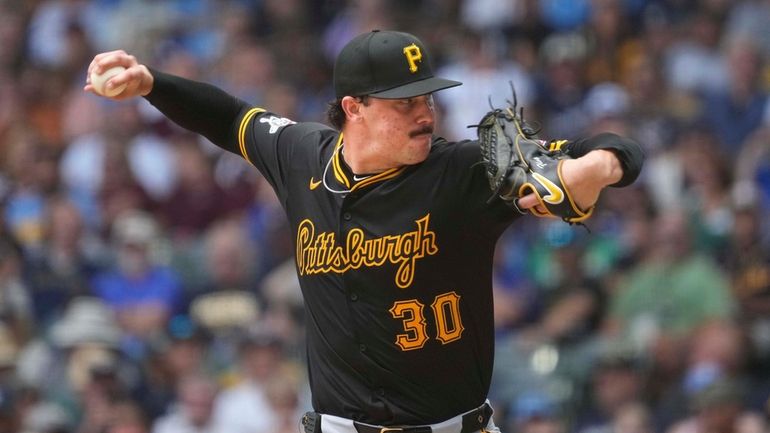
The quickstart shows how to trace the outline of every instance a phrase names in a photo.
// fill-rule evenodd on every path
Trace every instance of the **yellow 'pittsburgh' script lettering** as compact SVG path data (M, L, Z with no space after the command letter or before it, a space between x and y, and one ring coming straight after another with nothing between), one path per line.
M415 222L417 226L416 230L397 235L389 235L378 238L366 239L363 230L356 228L348 232L344 244L338 245L333 232L324 232L316 234L313 222L308 219L303 220L297 229L296 258L300 275L309 275L332 272L343 273L350 269L357 269L362 266L371 267L381 266L387 262L398 266L395 277L395 283L400 288L407 288L413 283L416 260L429 255L435 255L438 251L435 232L429 230L430 213Z

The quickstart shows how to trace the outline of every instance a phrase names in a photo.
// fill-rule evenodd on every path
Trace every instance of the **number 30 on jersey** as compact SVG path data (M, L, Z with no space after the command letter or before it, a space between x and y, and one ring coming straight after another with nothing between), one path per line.
M425 318L425 305L415 299L394 302L393 306L389 311L394 319L401 319L405 333L397 334L395 342L403 351L419 349L425 345L429 338L427 331L427 322ZM444 345L460 339L464 329L461 318L459 304L460 296L453 291L435 297L430 309L435 319L436 329L436 339Z

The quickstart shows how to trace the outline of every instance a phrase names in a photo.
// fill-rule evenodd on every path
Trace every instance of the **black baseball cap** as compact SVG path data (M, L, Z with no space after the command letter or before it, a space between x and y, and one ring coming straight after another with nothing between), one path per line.
M407 98L427 94L440 90L461 85L461 82L434 77L427 49L416 36L403 32L374 30L354 38L343 48L336 60L334 70L334 86L336 97L370 95L378 98L389 99Z

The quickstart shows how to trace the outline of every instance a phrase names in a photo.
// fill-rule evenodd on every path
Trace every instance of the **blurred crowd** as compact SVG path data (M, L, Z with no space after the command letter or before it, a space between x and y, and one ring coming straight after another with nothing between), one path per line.
M440 75L466 84L437 94L440 134L451 139L474 138L473 125L490 107L511 98L511 82L528 119L541 125L543 137L574 139L604 130L638 139L648 156L641 178L632 187L606 191L587 228L529 217L516 222L499 242L495 264L497 351L491 396L497 424L508 433L641 433L762 432L770 430L770 102L770 0L0 0L0 429L0 433L260 433L297 430L301 414L310 408L303 354L303 309L292 258L293 244L281 207L266 182L245 161L174 125L142 99L117 103L83 92L87 66L95 53L123 48L150 67L215 84L245 100L295 120L323 121L336 53L353 35L376 28L412 31L430 47Z

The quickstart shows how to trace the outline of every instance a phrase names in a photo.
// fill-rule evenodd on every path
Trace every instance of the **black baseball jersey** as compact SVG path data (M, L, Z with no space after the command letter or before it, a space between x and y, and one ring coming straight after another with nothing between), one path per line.
M474 142L450 143L436 138L426 162L391 170L360 179L349 170L343 160L344 138L339 132L315 123L292 124L285 117L254 111L244 117L239 147L245 157L260 169L275 189L286 210L295 241L295 258L306 307L308 362L315 410L380 425L421 424L443 420L481 405L489 388L493 357L492 256L496 239L517 214L501 203L489 207L485 200L491 195L481 166L472 167L481 154Z
M344 138L342 133L318 123L299 123L248 105L201 83L193 83L153 71L157 81L148 99L171 118L186 127L202 133L222 147L238 153L255 165L272 185L287 213L295 243L295 262L306 306L308 367L314 410L377 425L418 425L442 421L481 405L487 397L493 366L494 338L492 286L492 262L496 240L518 214L499 200L487 203L490 193L476 140L451 143L437 137L425 162L359 178L344 162ZM583 143L581 153L593 148ZM212 118L225 124L213 125Z

